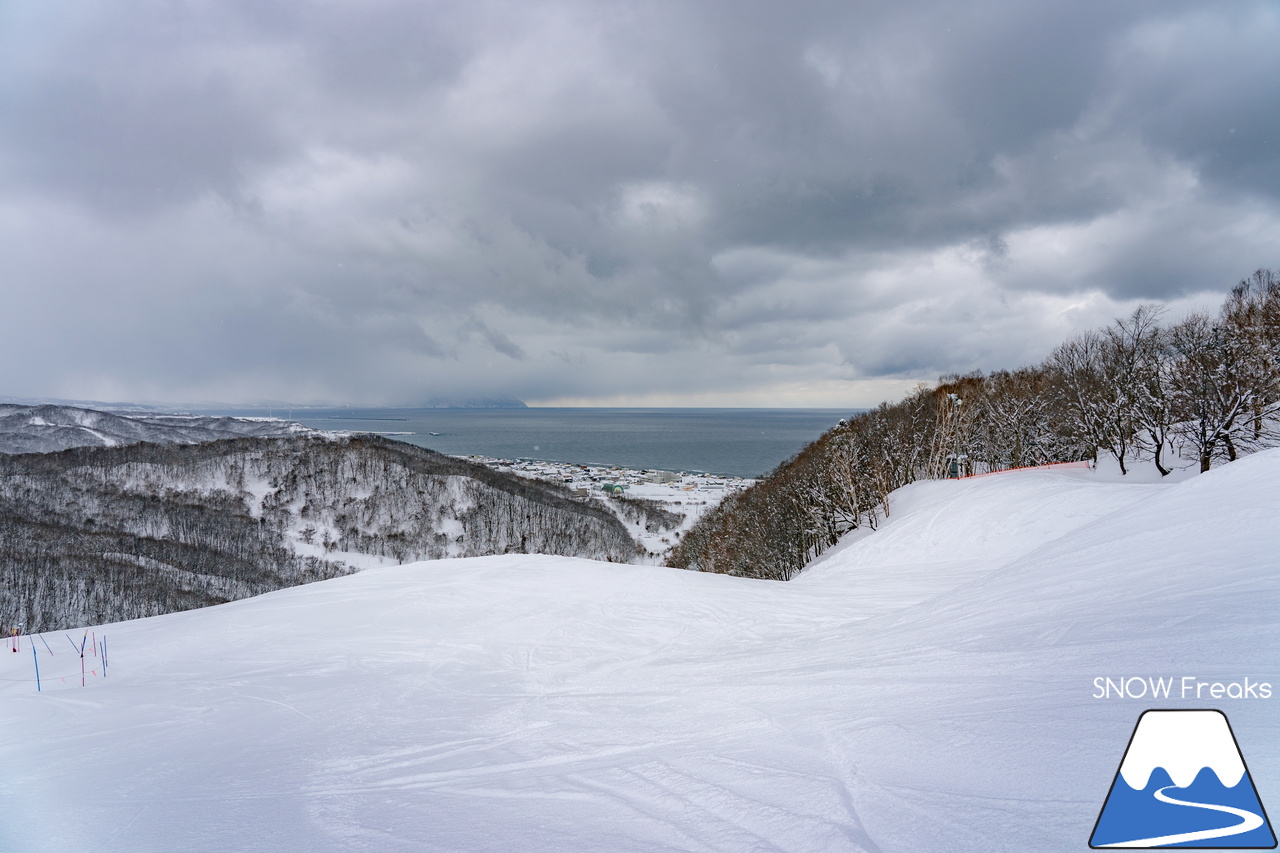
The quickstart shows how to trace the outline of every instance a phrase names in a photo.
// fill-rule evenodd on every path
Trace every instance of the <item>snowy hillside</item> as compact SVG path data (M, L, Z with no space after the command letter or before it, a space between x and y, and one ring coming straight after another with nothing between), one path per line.
M417 447L372 436L310 437L243 439L187 445L136 444L110 448L75 448L58 453L0 456L0 624L37 630L166 613L219 603L346 573L354 567L399 563L417 559L504 553L547 553L626 561L638 548L618 519L602 507L573 499L563 487L517 477Z
M116 446L141 442L172 443L192 443L239 437L289 436L314 432L306 427L278 419L221 417L135 412L115 413L63 405L28 405L0 404L0 453L45 453L83 446Z
M1088 472L1016 472L986 479L919 483L893 494L890 518L876 532L858 531L790 584L557 557L510 555L382 568L207 609L93 629L110 644L107 678L91 654L83 689L78 657L62 634L34 640L46 691L35 693L31 642L0 658L7 738L0 739L0 848L15 851L741 851L1083 851L1138 715L1148 707L1220 708L1229 716L1263 803L1280 810L1280 725L1273 699L1095 699L1095 677L1190 676L1201 682L1280 681L1280 587L1275 560L1280 547L1280 452L1271 450L1174 485L1115 483Z

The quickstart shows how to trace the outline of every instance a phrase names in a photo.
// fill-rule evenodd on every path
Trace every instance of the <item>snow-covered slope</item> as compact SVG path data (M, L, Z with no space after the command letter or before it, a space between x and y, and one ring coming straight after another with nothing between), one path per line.
M139 412L115 413L70 406L49 404L33 405L0 404L0 453L44 453L84 446L115 446L144 442L185 444L240 437L277 437L314 433L302 425L277 419L225 417Z
M843 545L791 584L554 557L507 555L378 569L208 609L95 629L109 640L110 674L79 687L79 660L61 635L36 641L47 691L34 693L30 647L0 657L7 738L0 739L0 850L605 851L1076 851L1086 845L1135 721L1146 707L1220 707L1229 715L1263 802L1280 802L1280 700L1094 699L1098 676L1193 676L1200 681L1280 681L1278 666L1280 454L1273 450L1178 484L1138 486L1099 481L1087 473L1017 473L975 481L919 484L896 494L887 524Z

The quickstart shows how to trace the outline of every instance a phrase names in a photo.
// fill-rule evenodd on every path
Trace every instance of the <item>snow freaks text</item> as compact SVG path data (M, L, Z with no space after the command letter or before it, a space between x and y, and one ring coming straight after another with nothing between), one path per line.
M1106 677L1094 678L1092 699L1175 699L1198 700L1247 699L1270 699L1273 693L1271 683L1257 681L1247 677L1240 680L1227 682L1202 680L1194 676L1154 677L1150 676Z

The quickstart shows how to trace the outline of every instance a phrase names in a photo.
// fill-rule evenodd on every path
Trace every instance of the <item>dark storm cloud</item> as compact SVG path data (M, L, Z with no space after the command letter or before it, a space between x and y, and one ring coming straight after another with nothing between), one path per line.
M1280 10L1273 4L1259 8L1245 4L1200 9L1187 15L1180 27L1156 20L1141 28L1130 42L1131 52L1117 60L1122 81L1116 96L1117 122L1131 123L1135 130L1181 159L1195 164L1201 175L1212 182L1273 197L1280 193L1280 111L1273 106L1280 102L1280 54L1273 47Z
M0 266L9 310L1 321L9 394L421 401L434 396L513 394L543 400L871 402L901 384L945 371L1008 367L1040 358L1059 336L1106 320L1138 299L1205 305L1256 266L1280 266L1275 234L1280 216L1280 13L1272 3L778 3L408 2L77 2L59 8L24 0L0 6Z

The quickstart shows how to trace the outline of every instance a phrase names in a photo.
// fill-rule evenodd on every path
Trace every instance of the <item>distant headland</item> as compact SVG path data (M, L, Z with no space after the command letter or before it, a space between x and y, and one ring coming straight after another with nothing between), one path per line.
M458 400L446 398L433 398L425 403L422 408L439 409L523 409L528 407L523 401L511 396L465 400Z

